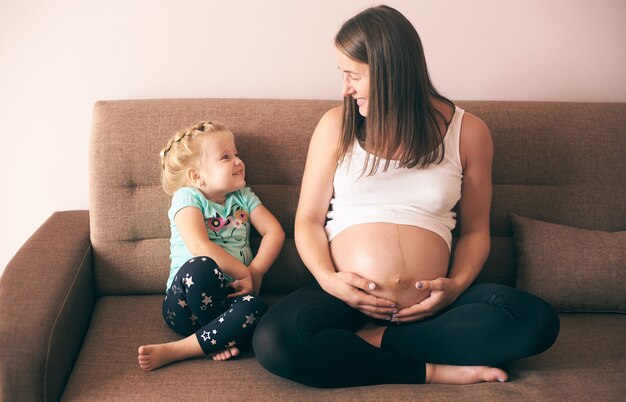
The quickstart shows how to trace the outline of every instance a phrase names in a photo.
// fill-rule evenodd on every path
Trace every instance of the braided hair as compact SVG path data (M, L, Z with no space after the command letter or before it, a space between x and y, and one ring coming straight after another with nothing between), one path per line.
M187 170L194 159L200 155L201 149L197 144L196 137L203 135L210 135L221 133L233 137L232 132L221 123L213 121L203 121L193 126L178 132L168 141L166 146L160 152L161 168L161 180L164 191L171 196L179 189L187 185Z

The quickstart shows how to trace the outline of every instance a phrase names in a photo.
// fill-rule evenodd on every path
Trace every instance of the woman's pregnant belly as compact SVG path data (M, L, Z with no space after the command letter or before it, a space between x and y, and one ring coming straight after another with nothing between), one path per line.
M418 303L430 295L428 291L416 289L415 283L420 280L429 280L446 276L450 254L446 242L438 235L431 231L419 227L387 223L368 223L353 226L341 232L330 243L331 256L338 272L352 272L377 284L375 289L367 292L370 294L395 301L399 309Z

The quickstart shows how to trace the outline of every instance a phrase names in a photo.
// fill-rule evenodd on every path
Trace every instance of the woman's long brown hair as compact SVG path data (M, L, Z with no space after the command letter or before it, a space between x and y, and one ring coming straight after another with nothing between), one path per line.
M355 139L361 141L367 150L373 153L374 161L367 175L375 174L382 158L386 159L383 171L387 170L392 159L398 160L401 168L425 167L432 163L439 163L444 156L443 138L446 132L441 127L447 118L432 104L437 100L445 103L454 110L454 104L436 91L430 79L420 38L412 24L398 11L387 6L380 6L367 9L345 22L335 37L335 44L339 50L352 59L369 65L370 87L367 119L360 115L355 100L351 97L345 97L342 130L338 152L339 162L352 149ZM365 173L369 160L369 156L363 169Z

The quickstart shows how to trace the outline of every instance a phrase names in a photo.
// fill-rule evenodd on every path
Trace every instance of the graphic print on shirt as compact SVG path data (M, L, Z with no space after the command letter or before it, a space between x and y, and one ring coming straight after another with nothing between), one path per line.
M206 225L209 234L210 240L222 244L226 244L230 241L243 242L241 246L240 255L244 257L243 247L247 246L248 234L248 226L249 214L243 207L235 203L230 209L225 217L216 212L214 216L206 220Z

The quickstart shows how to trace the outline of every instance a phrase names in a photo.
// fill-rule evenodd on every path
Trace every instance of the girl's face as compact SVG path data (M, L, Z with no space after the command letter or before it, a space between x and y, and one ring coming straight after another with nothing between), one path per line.
M367 117L370 81L369 80L369 64L356 61L350 58L338 49L336 49L338 67L342 75L343 82L342 89L342 95L345 97L350 96L355 99L361 115Z
M207 198L213 201L223 203L226 194L240 189L245 186L245 166L243 162L239 157L233 140L226 134L217 133L199 137L202 155L198 159L198 166L197 171L200 177L197 183L197 186Z

